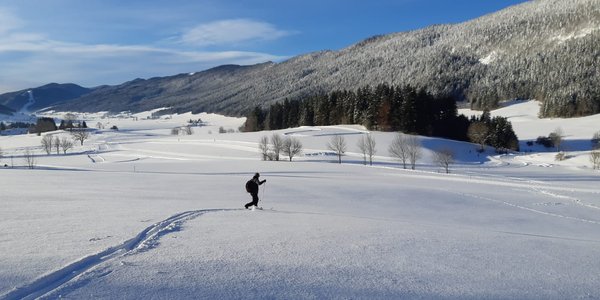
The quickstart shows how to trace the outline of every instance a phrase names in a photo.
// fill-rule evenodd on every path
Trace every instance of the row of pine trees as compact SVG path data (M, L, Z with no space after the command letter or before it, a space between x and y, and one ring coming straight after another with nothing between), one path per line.
M458 115L455 98L445 96L435 96L421 89L417 89L409 85L399 86L391 86L387 84L380 84L373 88L369 86L363 87L353 91L339 90L276 103L265 109L256 107L246 115L247 120L244 126L244 131L274 130L300 126L323 126L341 124L362 124L370 130L389 131L400 131L406 133L439 137L463 141L470 141L468 134L470 125L474 123L485 123L489 135L494 137L494 143L485 142L499 149L518 150L518 142L510 124L505 118L496 117L492 119L487 113L480 118L468 118L463 115Z

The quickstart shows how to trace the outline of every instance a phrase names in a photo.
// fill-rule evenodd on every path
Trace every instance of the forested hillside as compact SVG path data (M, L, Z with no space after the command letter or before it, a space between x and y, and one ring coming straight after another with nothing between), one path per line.
M15 111L18 111L25 107L30 111L34 111L48 107L60 102L77 98L91 91L91 89L85 88L75 84L62 84L52 83L40 87L13 92L0 95L0 105L4 105Z
M458 115L455 99L447 96L439 97L409 86L391 86L381 84L373 88L366 86L353 91L334 91L291 101L287 99L281 103L275 103L264 109L257 107L248 113L244 127L244 131L274 130L302 126L322 126L342 124L360 124L370 130L387 131L397 131L425 136L432 136L490 145L500 152L508 150L519 150L519 141L508 119L503 117L491 117L489 112L485 111L481 116L468 118L463 115ZM476 139L481 135L484 139Z
M10 115L15 112L13 111L15 110L10 109L10 108L0 104L0 114Z
M600 0L535 0L460 24L432 26L425 29L373 37L339 51L324 51L298 56L280 63L267 63L250 66L224 66L201 72L145 80L139 79L116 86L104 87L61 106L58 108L85 111L109 110L113 111L130 110L137 111L169 106L172 111L205 111L240 115L259 105L265 107L275 102L338 90L349 90L361 86L385 83L392 85L409 85L423 89L436 96L451 96L469 102L474 109L493 108L501 101L518 98L541 100L544 104L540 113L545 117L586 115L600 112L599 60L600 38Z

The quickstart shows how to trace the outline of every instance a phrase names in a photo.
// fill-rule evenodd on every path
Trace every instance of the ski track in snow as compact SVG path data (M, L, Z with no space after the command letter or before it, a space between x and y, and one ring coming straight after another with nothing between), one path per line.
M101 252L91 255L85 257L62 268L42 276L30 283L14 289L3 295L0 295L0 299L6 300L21 299L34 299L56 291L74 279L79 279L83 274L92 273L92 278L99 278L109 274L113 271L102 270L94 273L93 268L110 261L130 255L150 250L158 245L160 238L167 234L181 230L182 225L187 221L209 212L216 212L240 210L241 209L206 209L185 212L174 215L160 222L154 224L146 228L133 238L126 241L119 245L111 247ZM92 279L84 278L87 282Z
M95 154L87 154L88 158L93 162L91 163L105 162L105 160L102 156Z
M182 154L184 153L174 154L173 152L165 151L161 151L145 149L137 149L122 147L123 150L128 150L133 153L137 153L139 157L149 157L159 159L184 161L189 160L219 159L240 160L254 160L254 158L248 158L228 156L207 155L191 154ZM245 146L244 149L248 149Z
M599 194L597 190L581 189L558 186L554 184L550 185L546 182L512 176L507 176L486 174L482 174L475 172L467 172L470 174L483 177L489 177L495 180L510 183L525 184L531 186L525 187L535 193L539 193L550 197L569 201L576 205L596 210L600 210L600 206L588 203L584 203L581 199L572 196L560 194L557 191L568 193L578 192L592 194ZM515 167L513 164L507 162L508 166ZM562 203L553 203L557 205Z
M474 198L492 202L498 203L519 209L525 210L531 212L548 216L562 218L582 222L595 224L600 225L599 221L592 220L563 215L555 213L548 212L535 209L512 203L506 201L494 199L487 197L468 193L460 192L456 192L447 190L445 191L449 193L453 193L462 196Z
M555 198L568 200L574 203L574 204L582 206L593 209L600 210L600 207L597 206L592 204L583 203L580 199L570 196L561 195L554 192L551 192L543 189L539 187L533 186L532 189L533 190L539 193Z

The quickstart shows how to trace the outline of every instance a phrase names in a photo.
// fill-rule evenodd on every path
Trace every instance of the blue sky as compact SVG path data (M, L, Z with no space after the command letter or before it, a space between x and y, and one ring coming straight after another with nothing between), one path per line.
M293 1L281 0L248 1L212 0L185 1L181 0L131 0L127 1L105 0L0 0L0 93L56 82L62 83L71 82L90 87L105 84L117 84L140 77L145 78L199 71L222 64L250 64L267 61L282 61L291 56L324 49L337 50L374 35L417 29L434 24L456 23L468 20L526 1L522 0L399 0L392 1L316 0Z

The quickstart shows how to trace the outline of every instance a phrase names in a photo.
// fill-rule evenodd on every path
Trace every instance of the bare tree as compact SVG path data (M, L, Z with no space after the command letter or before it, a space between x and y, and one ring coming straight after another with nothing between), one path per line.
M259 148L262 156L262 160L266 161L268 159L269 155L269 138L266 136L264 136L260 139L259 144Z
M595 133L594 134L591 140L593 150L600 149L600 131L599 131Z
M471 142L472 142L476 143L480 145L480 149L479 151L483 152L484 150L485 143L488 138L489 129L487 125L483 122L474 122L469 126L467 134Z
M193 130L191 126L189 125L185 126L175 127L171 129L171 135L191 135L193 134Z
M60 141L60 146L62 149L64 154L66 154L69 149L73 148L73 141L67 138L68 137L63 137Z
M272 149L273 151L275 161L279 161L280 157L280 154L283 149L284 146L283 139L280 134L274 133L271 138Z
M403 165L403 168L406 169L407 163L409 159L407 140L407 138L405 134L398 132L388 149L391 156L395 157L401 161Z
M191 135L193 134L193 130L191 126L187 125L189 126L184 126L183 128L183 132L187 135Z
M590 152L590 161L592 162L593 168L594 169L596 169L600 170L600 150L595 150Z
M365 166L367 163L367 157L369 158L369 162L371 166L373 162L373 156L375 155L376 151L376 143L374 139L371 134L366 134L368 135L363 135L359 141L358 142L358 146L363 156Z
M563 131L561 127L557 127L554 131L550 133L548 137L552 140L553 144L556 148L557 151L560 151L564 135Z
M422 149L421 144L417 136L409 135L407 138L408 155L412 170L415 170L416 165L416 161L422 157Z
M58 136L54 139L53 144L53 145L56 151L56 154L59 155L60 153L60 139Z
M49 135L45 135L41 140L41 143L43 148L48 155L51 153L53 146L54 139L53 136Z
M367 152L366 145L365 136L362 136L357 143L357 145L359 149L363 155L363 164L366 165L367 163L367 157L366 150Z
M290 161L292 161L293 157L301 153L303 148L302 143L296 138L292 137L288 137L284 140L283 153L288 156Z
M63 118L65 121L69 121L73 122L77 120L78 119L77 115L76 115L72 113L66 113L63 117Z
M74 129L70 131L71 134L73 139L80 142L81 145L83 146L84 141L89 138L89 131L88 131L85 129L80 128L78 129Z
M434 154L433 159L436 164L444 169L446 173L450 173L450 165L454 163L455 157L455 156L454 152L450 149L445 148L434 152Z
M344 137L340 135L336 135L334 136L333 136L328 144L328 148L336 153L338 157L338 161L341 165L341 158L344 153L345 153L347 149L347 145Z
M30 169L34 169L36 165L36 158L33 152L33 151L28 148L25 148L23 155L23 158L27 167Z

